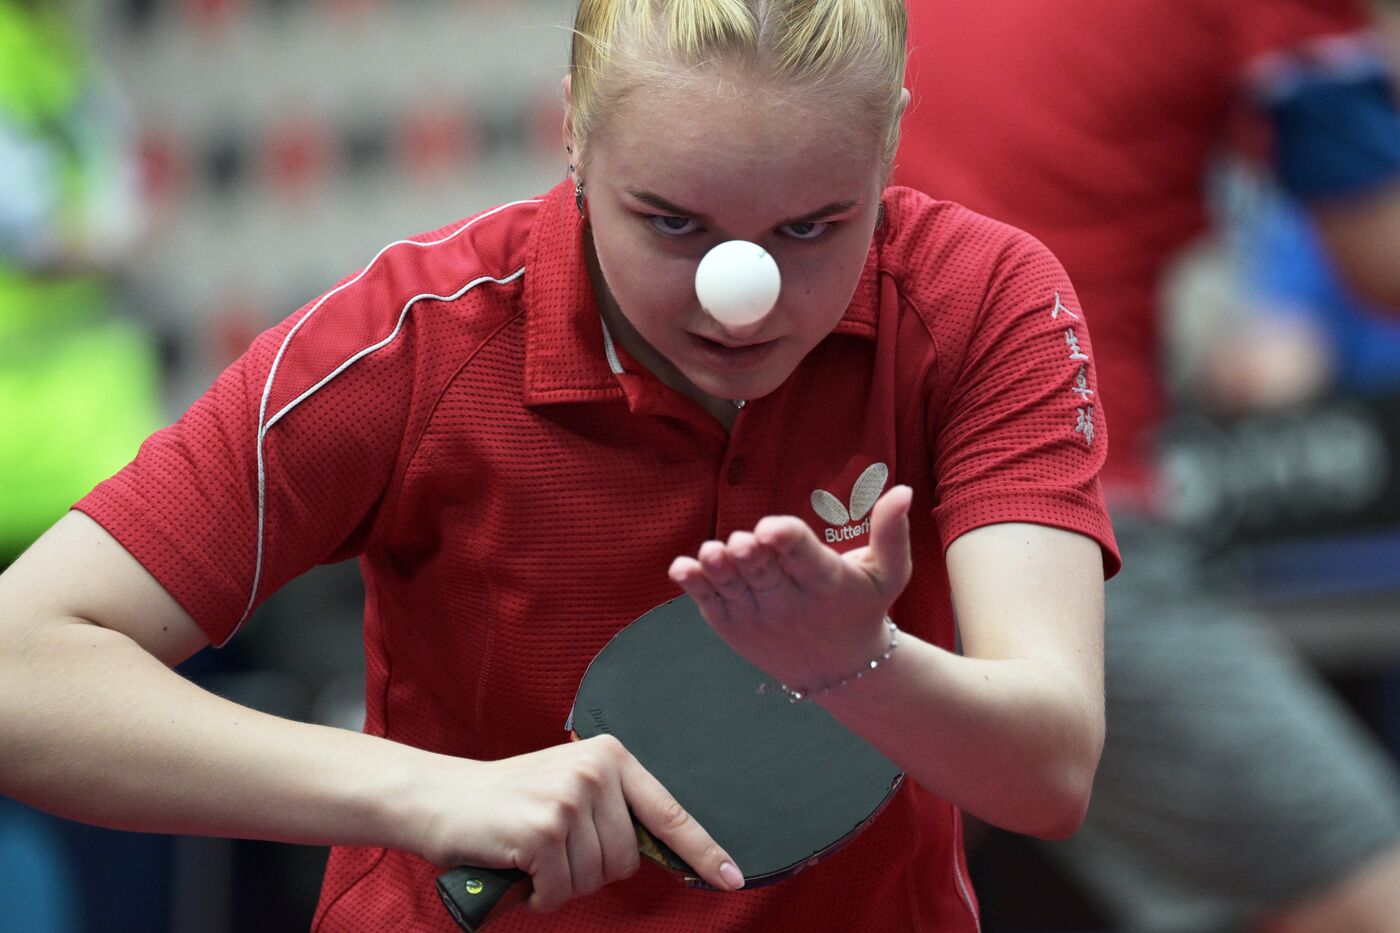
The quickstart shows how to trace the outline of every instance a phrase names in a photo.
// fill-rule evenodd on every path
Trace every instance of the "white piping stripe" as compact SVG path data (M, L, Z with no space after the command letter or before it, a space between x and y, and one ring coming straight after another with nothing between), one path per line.
M967 881L964 876L957 846L954 846L953 858L955 879L960 896L969 913L974 921L975 928L979 931L981 930L980 915L974 906ZM959 831L962 826L961 812L955 810Z
M611 371L615 374L624 374L624 370L621 364L618 356L608 327L605 320L600 316L600 322L602 326L603 334L605 342L605 352Z
M323 295L292 328L285 337L275 357L264 387L259 410L259 431L256 450L258 493L258 512L255 569L248 602L241 617L222 644L226 643L248 618L254 604L260 583L264 549L266 485L263 443L267 431L277 419L356 360L389 342L398 333L408 309L420 298L433 296L417 296L405 305L395 329L388 339L355 355L332 374L277 413L271 421L265 421L267 405L278 368L292 337L302 326L329 298L363 278L389 249L403 244L426 248L447 242L478 222L510 208L527 204L539 204L541 199L528 199L501 205L471 219L446 236L434 241L398 240L384 246L356 276ZM461 296L468 288L486 281L512 281L525 272L523 267L505 279L497 280L486 277L478 278L456 294Z
M488 282L499 284L509 284L522 276L526 270L524 266L502 279L485 275L473 280L453 294L444 296L426 293L415 296L406 303L402 310L395 328L389 335L378 343L365 348L353 355L320 381L285 406L272 417L263 428L264 433L293 408L325 385L359 359L389 344L396 338L412 306L420 300L429 299L444 301L453 301L478 285Z

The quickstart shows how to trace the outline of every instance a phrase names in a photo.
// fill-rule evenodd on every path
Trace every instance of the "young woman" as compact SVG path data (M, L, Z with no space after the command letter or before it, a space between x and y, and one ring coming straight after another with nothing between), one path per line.
M565 92L570 179L548 193L385 248L369 265L262 336L177 423L150 438L134 462L79 503L0 579L0 790L66 815L116 826L333 844L315 925L319 930L452 929L431 884L439 865L518 866L533 875L531 906L500 919L499 930L975 930L977 910L961 857L960 809L1016 831L1063 837L1081 820L1102 742L1102 580L1118 563L1097 480L1106 445L1088 336L1073 290L1054 258L1025 234L886 183L903 106L904 8L900 0L583 0ZM779 885L725 894L689 890L638 860L627 808L721 889L742 881L729 857L614 740L563 743L560 727L587 661L624 624L677 592L680 585L725 639L779 681L804 691L905 768L911 779L869 829L827 862ZM308 567L358 555L366 582L367 721L364 735L264 716L203 693L166 669L207 644L224 644L263 598ZM755 324L728 328L701 307L694 288L696 264L714 244L735 238L763 245L782 271L777 305ZM838 684L889 650L888 614L902 629L898 651L872 675Z

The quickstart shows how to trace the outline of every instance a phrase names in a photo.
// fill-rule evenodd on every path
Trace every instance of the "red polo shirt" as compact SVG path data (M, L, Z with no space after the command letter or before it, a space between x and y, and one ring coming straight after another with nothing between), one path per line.
M582 258L582 229L569 188L561 185L543 198L504 206L432 234L388 246L369 266L261 337L178 422L149 439L134 462L79 503L151 571L218 644L226 640L262 598L315 564L358 555L366 583L367 732L447 754L494 760L562 742L573 692L590 658L623 624L677 592L665 573L672 558L775 512L802 516L843 550L869 541L865 514L850 503L856 478L877 462L913 488L914 580L893 612L903 628L950 650L955 638L942 549L958 535L985 523L1029 520L1095 536L1111 573L1118 563L1096 476L1107 444L1088 337L1074 294L1058 264L1037 242L1000 224L902 188L886 192L887 215L846 316L774 394L747 403L731 432L620 353L611 363ZM827 862L779 885L727 895L688 890L654 866L546 917L517 910L498 922L500 931L974 930L976 906L964 868L958 811L909 782L869 830ZM433 889L434 867L407 852L336 847L326 870L317 930L454 929Z
M909 81L914 101L903 122L896 180L1022 228L1043 241L1069 270L1091 319L1115 442L1103 477L1112 489L1135 499L1149 493L1156 429L1164 417L1166 404L1161 365L1163 346L1157 299L1160 277L1175 252L1206 229L1205 167L1254 94L1268 94L1288 50L1315 57L1341 56L1364 23L1353 0L998 0L994 2L911 0Z

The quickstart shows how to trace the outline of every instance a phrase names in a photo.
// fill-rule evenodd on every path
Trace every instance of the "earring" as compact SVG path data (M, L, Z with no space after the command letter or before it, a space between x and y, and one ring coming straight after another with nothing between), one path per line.
M584 195L584 187L582 181L575 181L575 200L577 208L581 218L585 218Z
M875 227L876 230L880 230L883 226L885 217L885 211L883 203L882 201L878 206L877 213L877 217Z

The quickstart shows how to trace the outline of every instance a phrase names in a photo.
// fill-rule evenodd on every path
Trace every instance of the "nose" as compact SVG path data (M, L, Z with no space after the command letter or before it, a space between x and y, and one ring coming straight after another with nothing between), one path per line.
M700 305L729 333L739 337L755 331L775 306L781 289L781 275L775 260L758 244L743 240L732 240L718 244L703 257L696 269L695 288Z

